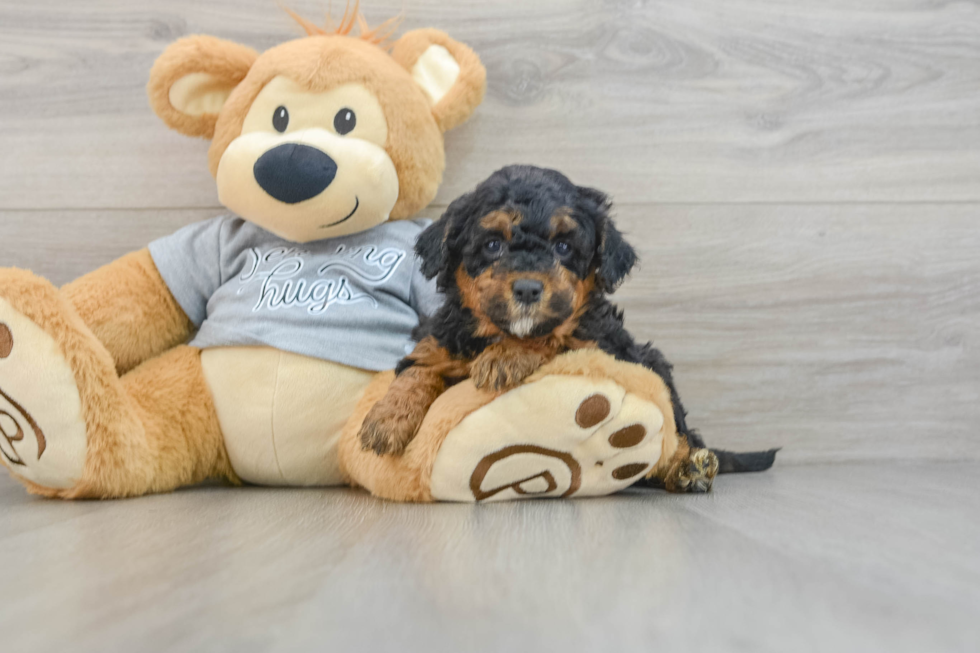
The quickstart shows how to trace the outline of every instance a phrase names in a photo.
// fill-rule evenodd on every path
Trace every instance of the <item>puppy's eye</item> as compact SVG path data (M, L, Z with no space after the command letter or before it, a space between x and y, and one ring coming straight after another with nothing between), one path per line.
M356 125L356 115L353 110L347 108L343 108L334 116L334 125L336 132L340 135L345 135L352 131Z
M280 133L285 132L289 122L289 113L285 106L279 106L274 112L272 122L275 129Z
M488 254L492 256L496 256L500 253L502 248L502 244L500 240L496 239L488 240L484 245L484 251Z
M570 244L564 241L559 241L553 244L554 251L559 257L563 258L567 256L572 252Z

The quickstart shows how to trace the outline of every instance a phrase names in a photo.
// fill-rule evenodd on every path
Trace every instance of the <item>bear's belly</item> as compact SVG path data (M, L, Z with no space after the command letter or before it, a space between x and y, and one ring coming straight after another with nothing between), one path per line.
M212 394L232 467L243 481L263 485L310 486L338 485L345 483L338 465L337 446L341 433L363 390L374 377L376 373L264 347L221 347L203 350L202 355L203 370Z

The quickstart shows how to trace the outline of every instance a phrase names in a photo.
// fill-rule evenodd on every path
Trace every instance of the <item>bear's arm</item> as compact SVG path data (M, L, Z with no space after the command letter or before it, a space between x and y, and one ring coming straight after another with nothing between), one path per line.
M73 305L82 319L113 357L119 374L123 374L141 363L185 342L194 328L192 323L169 290L157 269L147 248L127 255L64 286L61 291Z

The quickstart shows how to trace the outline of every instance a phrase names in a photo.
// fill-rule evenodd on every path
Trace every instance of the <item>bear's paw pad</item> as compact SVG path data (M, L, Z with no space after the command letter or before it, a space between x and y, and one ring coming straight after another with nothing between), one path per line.
M436 500L465 501L495 501L512 499L606 495L627 487L649 472L659 459L662 449L664 416L656 405L627 392L613 381L576 376L553 375L517 388L469 415L447 435L433 466L431 493Z
M72 487L82 475L86 449L86 427L82 418L80 397L73 372L55 340L43 329L12 307L10 303L0 297L0 460L16 476L44 487L62 489Z

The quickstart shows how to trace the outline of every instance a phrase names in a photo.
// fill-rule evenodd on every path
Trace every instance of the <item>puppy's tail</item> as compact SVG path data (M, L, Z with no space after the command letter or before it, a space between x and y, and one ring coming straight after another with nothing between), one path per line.
M767 470L773 465L778 448L765 451L747 452L735 452L712 449L719 462L718 474L729 473L736 473L755 472Z

